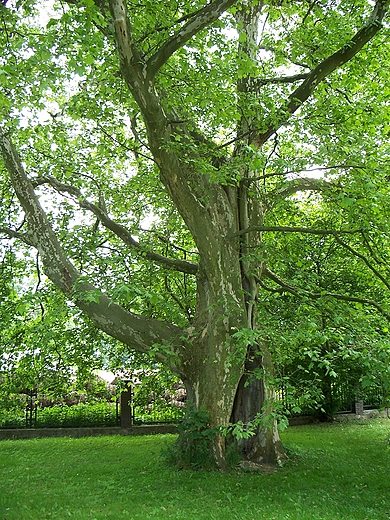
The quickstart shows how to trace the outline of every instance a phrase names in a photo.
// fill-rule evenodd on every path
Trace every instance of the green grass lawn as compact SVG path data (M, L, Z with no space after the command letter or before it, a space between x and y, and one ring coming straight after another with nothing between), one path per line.
M390 452L387 442L390 430L390 420L378 419L370 422L292 427L282 434L282 440L293 458L276 472L267 474L234 472L230 473L177 471L167 467L160 454L163 448L174 442L175 436L123 437L119 436L75 439L67 438L51 438L0 442L0 520L76 519L81 520L121 519L246 520L317 520L373 520L390 519Z

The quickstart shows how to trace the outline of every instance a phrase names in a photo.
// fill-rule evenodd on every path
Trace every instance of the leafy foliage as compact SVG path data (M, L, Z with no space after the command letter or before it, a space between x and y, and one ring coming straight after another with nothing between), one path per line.
M102 401L98 403L80 403L72 406L62 405L56 405L39 409L37 415L37 419L34 425L38 428L51 428L113 426L117 426L117 419L116 415L115 404ZM5 428L19 428L25 426L25 418L23 412L18 414L13 411L2 410L0 417L0 427Z
M214 467L213 455L210 441L214 440L219 433L219 428L210 428L210 414L205 408L197 410L187 410L186 417L178 424L179 437L175 444L165 453L166 457L169 462L179 469L210 469Z
M106 351L106 363L135 360L130 350L137 350L143 361L162 362L184 379L196 410L206 405L212 427L227 426L253 351L259 358L257 365L264 400L272 381L272 360L263 354L268 350L280 366L284 365L291 385L297 365L305 382L313 379L312 403L343 373L368 385L360 364L366 348L371 353L388 351L389 284L388 130L388 1L378 0L374 6L366 0L304 4L182 0L178 2L52 1L43 7L38 1L12 2L0 7L3 29L0 39L0 144L2 153L0 231L5 243L3 269L12 279L1 283L1 296L11 313L0 311L5 337L4 359L32 379L42 378L60 388L66 366L93 366L97 352ZM108 340L92 332L92 324L114 339ZM31 246L39 251L38 259L28 257ZM25 282L14 286L26 266ZM89 318L81 322L77 307ZM248 377L247 394L255 387ZM58 297L51 283L65 295ZM327 414L332 405L322 403Z

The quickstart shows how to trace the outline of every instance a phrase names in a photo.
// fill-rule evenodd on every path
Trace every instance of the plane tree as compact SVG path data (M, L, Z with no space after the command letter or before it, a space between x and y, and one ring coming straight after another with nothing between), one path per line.
M388 288L385 259L377 253L389 230L382 204L387 196L388 116L386 0L297 3L220 0L211 1L145 2L118 0L72 0L42 4L28 0L1 5L1 113L2 199L0 233L5 240L36 249L46 276L97 328L136 351L149 354L179 375L186 387L189 406L207 422L205 438L215 465L224 469L226 442L236 442L242 458L254 462L277 462L285 457L272 407L273 362L261 303L271 290L301 294L314 299L328 290L314 291L311 263L304 248L301 262L287 266L272 237L276 232L333 237L349 256L374 275L381 287ZM374 299L347 285L328 297L368 305L388 317L385 289ZM300 222L303 193L310 205L323 201L330 218ZM225 435L231 423L244 425L234 440ZM197 436L189 436L182 446L197 442Z

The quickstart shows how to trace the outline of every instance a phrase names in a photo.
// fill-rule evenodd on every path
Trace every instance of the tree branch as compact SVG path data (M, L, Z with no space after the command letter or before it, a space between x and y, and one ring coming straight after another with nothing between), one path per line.
M251 78L251 86L257 88L269 84L284 84L293 83L300 80L305 80L309 77L309 73L303 73L290 76L283 76L271 78Z
M349 245L342 241L339 237L335 235L335 239L340 245L346 249L353 255L361 259L366 265L374 274L377 278L381 280L382 282L386 287L386 288L390 290L390 284L384 277L369 261L365 256L354 249Z
M6 227L0 227L0 234L6 235L9 238L14 238L20 240L26 244L30 246L35 246L35 244L32 236L28 233L21 233L10 228Z
M177 271L195 275L198 269L197 263L185 260L166 257L150 251L144 246L134 239L125 227L111 219L103 209L87 200L82 194L80 190L72 186L60 182L53 177L43 177L38 179L34 183L35 185L48 184L54 188L57 192L65 192L77 198L78 204L83 208L91 212L97 217L104 227L110 230L117 236L127 245L143 254L146 259L153 261L169 269L173 269Z
M173 54L196 34L201 30L217 20L221 14L234 4L238 0L215 0L203 8L195 13L187 23L165 42L147 62L147 73L149 78L153 78L161 67L164 65Z
M375 301L371 299L356 297L329 292L313 293L310 292L287 283L266 267L263 272L264 275L282 288L277 292L288 292L297 296L305 296L314 299L319 299L324 297L328 297L340 300L342 301L360 303L365 305L369 305L375 308L385 317L390 321L390 313L382 306ZM273 292L276 290L268 287L259 280L261 286L266 290Z
M235 233L228 236L228 238L232 238L246 234L253 231L272 232L298 233L302 233L318 235L322 236L327 235L332 235L336 236L339 234L349 234L360 233L362 230L321 230L312 228L300 227L278 226L251 226Z
M121 66L122 73L127 72L133 68L139 68L141 60L138 51L135 46L132 35L132 30L129 19L126 0L109 0L109 8L113 20L117 45L117 49Z
M260 148L289 118L312 94L316 87L328 76L335 70L339 68L349 61L381 30L383 20L388 10L389 0L377 0L376 4L368 21L343 47L324 60L310 72L305 80L301 84L289 97L285 106L280 110L280 114L276 121L271 123L267 129L263 132L253 136L252 141Z
M17 197L26 214L28 229L41 258L46 274L56 287L73 299L75 303L91 320L98 328L118 340L141 352L148 352L154 345L164 343L170 345L172 354L181 343L182 329L176 326L129 312L115 303L102 292L85 280L70 261L61 246L34 191L33 187L25 172L18 154L14 146L8 136L0 131L0 151ZM169 362L169 354L158 355L161 361Z
M324 179L308 178L301 177L301 178L294 179L285 182L283 187L277 190L272 193L275 199L285 198L289 196L294 194L299 191L323 191L326 189L334 188L335 184Z
M319 171L326 171L334 169L362 169L366 167L363 165L356 165L338 164L333 165L311 168L304 168L295 170L291 170L280 172L266 173L257 177L252 177L245 182L251 183L264 180L265 179L275 177L280 177L294 174L296 175L300 173L314 172Z

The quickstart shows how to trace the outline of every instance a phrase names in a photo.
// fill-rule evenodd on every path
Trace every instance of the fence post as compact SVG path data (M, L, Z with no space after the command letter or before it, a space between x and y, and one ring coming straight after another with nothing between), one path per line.
M364 403L362 399L358 399L358 397L355 401L355 414L358 415L363 415L364 411Z
M37 396L37 389L32 389L30 390L26 390L25 392L28 397L28 399L25 411L25 418L26 428L35 428L37 419L37 404L36 400Z
M125 386L120 395L120 424L121 428L132 428L132 409L131 405L132 399L132 388L130 384L130 380L124 380Z

